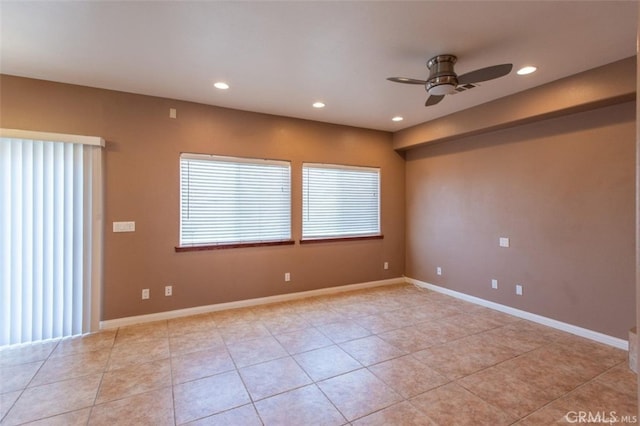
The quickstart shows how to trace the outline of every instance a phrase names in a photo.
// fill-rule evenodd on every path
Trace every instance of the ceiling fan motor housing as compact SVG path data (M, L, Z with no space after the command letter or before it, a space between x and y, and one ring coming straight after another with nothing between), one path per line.
M432 58L427 62L427 66L430 71L430 74L425 86L427 92L431 95L440 96L453 93L458 84L457 76L454 70L454 65L457 60L456 56L452 55L439 55Z

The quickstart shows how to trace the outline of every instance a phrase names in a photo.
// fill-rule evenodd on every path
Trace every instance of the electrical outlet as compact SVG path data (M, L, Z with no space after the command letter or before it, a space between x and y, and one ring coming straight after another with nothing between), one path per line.
M291 278L290 273L288 272L284 274L284 278L285 282L290 282Z
M442 268L438 266L436 269L437 276L438 275L442 275Z
M142 289L142 299L145 300L149 299L150 297L150 293L149 289Z
M516 295L523 295L523 286L518 284L516 286Z
M491 282L492 289L498 289L498 280L496 279L492 279Z
M389 264L388 262L384 262L384 266L383 264L384 270L388 270L389 268Z
M510 239L506 237L500 237L499 240L499 246L502 247L506 248L510 247Z
M165 296L172 296L172 286L170 285L166 286L165 287Z

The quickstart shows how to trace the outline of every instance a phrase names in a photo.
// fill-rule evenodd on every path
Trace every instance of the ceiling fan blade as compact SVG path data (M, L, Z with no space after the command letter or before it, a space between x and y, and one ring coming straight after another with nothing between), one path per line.
M490 80L498 78L509 74L513 67L513 64L501 64L480 69L458 76L458 84L460 85L472 83L476 83Z
M425 106L431 106L436 104L440 102L444 97L444 95L433 95L428 97L427 100L425 104Z
M386 79L393 82L408 84L419 84L423 85L427 83L425 82L427 81L414 79L403 77L391 77Z

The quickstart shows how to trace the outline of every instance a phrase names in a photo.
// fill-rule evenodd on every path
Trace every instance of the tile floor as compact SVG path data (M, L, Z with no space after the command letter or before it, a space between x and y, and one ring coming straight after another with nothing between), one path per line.
M87 336L0 350L0 424L95 425L340 425L545 425L559 422L577 423L579 411L607 421L637 415L636 377L627 367L626 352L407 284L397 285L264 306L220 312L119 328Z

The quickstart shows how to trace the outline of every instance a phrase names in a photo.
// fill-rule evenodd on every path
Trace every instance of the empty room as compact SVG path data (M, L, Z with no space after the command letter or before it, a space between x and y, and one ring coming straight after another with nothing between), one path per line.
M465 425L634 424L638 423L637 348L638 265L637 52L639 9L636 1L52 1L0 1L0 425Z

